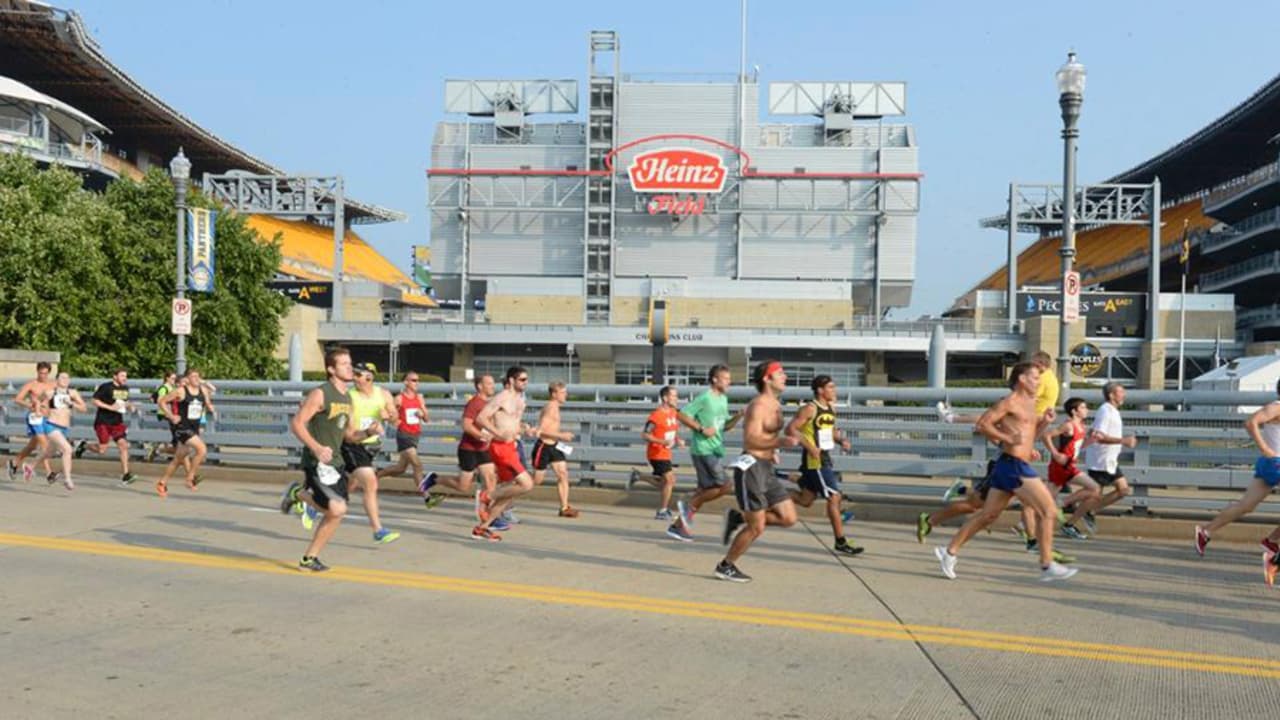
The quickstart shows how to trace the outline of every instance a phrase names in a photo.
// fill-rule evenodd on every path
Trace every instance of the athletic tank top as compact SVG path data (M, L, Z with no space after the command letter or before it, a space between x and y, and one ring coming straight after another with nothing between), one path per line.
M1259 429L1261 436L1268 446L1274 451L1280 451L1280 423L1275 422L1271 422L1262 425Z
M55 388L50 399L50 408L59 410L63 410L71 408L72 404L71 394L69 389Z
M169 394L173 392L174 388L166 384L163 384L158 387L152 398L157 404L156 415L157 419L168 421L167 418L162 408L159 404L160 400Z
M333 452L334 462L340 462L341 447L345 430L352 412L351 396L348 392L340 391L329 381L318 387L322 393L323 406L307 422L308 431L318 444L329 448ZM305 468L315 468L319 461L305 445L302 452L302 463Z
M1058 435L1056 441L1057 450L1068 457L1070 465L1077 458L1080 448L1080 444L1084 437L1084 431L1082 427L1077 426L1073 428L1073 433L1070 437Z
M421 396L415 394L411 397L403 393L400 398L398 431L405 434L419 436L422 425L423 407Z
M183 398L175 403L176 414L179 420L177 428L187 430L198 430L205 413L205 406L208 400L202 390L194 394L187 388Z
M374 386L372 395L368 396L358 390L354 390L350 392L352 404L352 420L356 425L357 429L364 430L381 421L381 415L385 402L381 388ZM379 445L382 441L381 436L373 436L359 441L364 445Z
M815 470L831 466L829 451L835 448L834 432L836 421L836 416L833 408L825 406L815 400L809 402L815 409L815 413L812 419L801 426L801 434L820 449L820 458L815 459L807 452L803 453L801 469L808 469Z

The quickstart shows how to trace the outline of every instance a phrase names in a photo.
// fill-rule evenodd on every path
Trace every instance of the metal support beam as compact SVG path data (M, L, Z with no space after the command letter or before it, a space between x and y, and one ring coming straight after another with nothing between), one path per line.
M1151 187L1150 239L1151 257L1149 279L1148 316L1147 320L1148 334L1148 340L1155 342L1160 336L1158 325L1161 281L1161 213L1160 209L1161 201L1161 184L1158 177L1153 180Z
M1009 187L1008 210L1007 255L1007 289L1006 312L1010 332L1016 332L1017 324L1017 303L1016 299L1017 285L1018 260L1015 244L1017 229L1017 184L1011 183Z

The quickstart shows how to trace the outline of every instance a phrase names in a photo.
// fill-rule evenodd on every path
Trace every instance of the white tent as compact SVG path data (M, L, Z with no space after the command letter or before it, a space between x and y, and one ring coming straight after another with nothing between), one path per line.
M1280 378L1280 354L1241 357L1196 378L1191 381L1191 389L1197 391L1240 392L1263 392L1274 393ZM1240 412L1254 412L1258 406L1241 406L1234 409Z

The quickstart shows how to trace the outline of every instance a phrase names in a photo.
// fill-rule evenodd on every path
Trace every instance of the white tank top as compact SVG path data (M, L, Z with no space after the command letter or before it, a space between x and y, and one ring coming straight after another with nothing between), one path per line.
M1280 422L1273 421L1264 424L1259 428L1262 438L1272 450L1280 452Z

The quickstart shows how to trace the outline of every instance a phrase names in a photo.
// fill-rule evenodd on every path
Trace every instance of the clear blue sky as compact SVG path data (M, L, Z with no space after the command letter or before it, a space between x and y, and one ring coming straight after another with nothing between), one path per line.
M1165 149L1225 112L1280 71L1280 4L1273 0L1216 4L1178 0L1150 3L1080 0L1068 3L753 1L749 7L748 66L760 65L762 82L782 80L900 80L908 82L908 121L916 126L924 179L914 303L899 318L938 312L1003 260L1003 234L976 228L977 218L1002 212L1008 181L1061 181L1060 123L1052 74L1074 47L1089 70L1079 152L1081 182L1100 181ZM621 33L623 72L690 71L737 72L739 31L737 0L620 3L490 0L483 2L277 1L66 0L83 18L110 58L178 110L249 152L291 172L342 173L351 197L409 212L411 221L361 230L380 251L407 269L411 245L426 242L425 175L432 133L441 116L443 78L584 78L587 30L614 29Z

